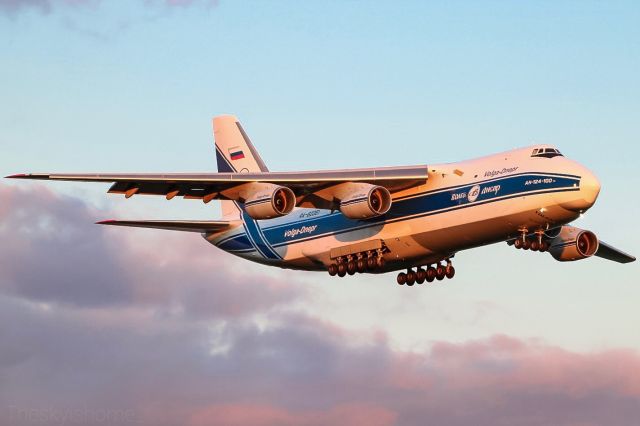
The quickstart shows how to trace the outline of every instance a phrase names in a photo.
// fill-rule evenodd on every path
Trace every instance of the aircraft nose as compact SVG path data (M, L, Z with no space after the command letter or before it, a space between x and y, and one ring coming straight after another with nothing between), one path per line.
M587 206L584 210L590 208L595 202L599 194L601 187L600 182L596 176L592 172L585 170L581 177L580 184L580 191L581 195L585 202Z
M578 191L573 191L566 193L558 194L557 199L559 205L571 211L581 214L593 206L600 192L600 183L597 177L590 171L579 164L573 163L573 167L574 173L580 177L580 181Z

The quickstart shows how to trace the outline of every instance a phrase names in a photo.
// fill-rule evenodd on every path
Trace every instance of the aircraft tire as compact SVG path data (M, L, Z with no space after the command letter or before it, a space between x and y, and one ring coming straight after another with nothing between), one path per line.
M338 275L339 277L343 277L345 276L347 271L346 264L344 263L340 263L337 265L338 271Z
M548 243L545 241L543 241L540 246L539 250L540 252L544 252L548 251L549 247L549 243Z
M330 276L335 276L338 272L338 268L336 264L330 264L328 268L328 272Z
M455 267L454 269L453 265L448 265L445 269L445 274L446 278L451 279L454 277L455 273Z
M436 269L436 279L439 281L443 280L446 274L445 267L442 265L438 265Z
M538 242L539 241L532 241L530 245L530 249L533 251L539 251L540 245Z
M397 276L397 283L400 285L402 285L406 283L406 280L407 278L405 273L399 273Z
M430 266L427 268L426 275L426 281L430 283L433 282L436 276L436 269Z
M366 271L367 267L367 263L365 259L359 259L357 262L357 271L360 273L362 273Z
M529 240L525 240L523 243L522 249L523 248L525 250L529 250L531 247L531 242Z
M523 247L523 243L522 239L518 238L517 238L514 243L515 248L517 249L521 249Z
M415 272L411 271L409 271L406 275L407 278L406 283L409 286L413 286L416 281L416 276Z
M417 284L423 284L425 281L427 277L427 274L425 270L421 268L418 268L416 272L416 280Z
M347 264L347 273L350 275L354 275L357 269L357 266L355 262L353 261L349 261Z
M384 267L386 262L384 258L380 256L376 260L376 264L377 268L378 268L382 269Z
M376 259L372 257L370 257L366 260L367 268L371 271L375 270L377 265L376 263Z

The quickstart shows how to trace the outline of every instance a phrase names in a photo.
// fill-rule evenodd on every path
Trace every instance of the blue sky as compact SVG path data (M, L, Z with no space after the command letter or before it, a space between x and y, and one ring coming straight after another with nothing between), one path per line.
M414 2L334 1L136 1L0 0L0 175L33 171L215 171L211 117L225 112L237 115L272 170L321 169L449 162L537 143L550 143L597 173L603 189L595 207L578 223L606 241L638 255L640 231L633 223L639 212L637 159L640 154L640 7L637 2L553 1L523 2L487 1ZM501 244L456 256L457 279L438 288L397 288L392 275L339 281L324 275L278 271L238 262L191 235L189 250L202 251L216 266L221 259L261 280L285 281L304 288L305 296L290 302L286 309L366 335L382 332L394 351L428 351L436 340L457 344L500 334L542 342L582 353L620 348L640 350L638 264L620 265L594 259L562 265L546 255L517 252ZM218 215L218 207L180 200L123 199L105 195L102 185L46 184L55 194L81 199L91 221L108 218L210 218ZM272 311L255 311L249 319L262 328L274 322ZM130 231L139 249L158 240L147 231ZM1 182L5 188L27 190L28 182ZM101 230L100 238L120 238L121 230ZM17 197L10 208L21 208Z

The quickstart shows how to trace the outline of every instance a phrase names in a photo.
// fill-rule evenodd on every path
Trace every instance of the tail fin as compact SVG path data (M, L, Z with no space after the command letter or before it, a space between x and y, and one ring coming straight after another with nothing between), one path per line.
M224 115L213 118L213 126L218 172L238 173L265 172L269 171L239 122L235 116ZM240 211L235 202L226 200L222 202L222 213L224 218L236 218L240 217Z

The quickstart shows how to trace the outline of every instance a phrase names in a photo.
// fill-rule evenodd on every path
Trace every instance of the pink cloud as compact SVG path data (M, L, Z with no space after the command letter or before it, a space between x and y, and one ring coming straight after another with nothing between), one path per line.
M487 340L469 342L462 344L455 344L443 342L434 343L429 359L439 371L446 369L458 373L449 375L448 386L455 388L461 388L493 386L502 386L506 388L522 388L554 390L568 395L579 396L602 390L613 390L622 395L640 397L640 358L637 352L629 350L611 350L599 353L583 354L575 353L536 342L528 342L498 334Z
M366 404L356 404L338 405L325 411L308 410L300 411L292 411L267 405L244 404L231 404L227 405L216 405L202 409L193 414L188 424L192 426L207 426L213 424L222 424L230 426L250 425L261 426L281 425L302 426L317 426L333 424L382 426L396 424L397 417L395 413L383 408Z

